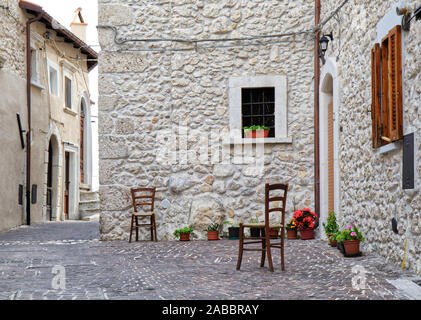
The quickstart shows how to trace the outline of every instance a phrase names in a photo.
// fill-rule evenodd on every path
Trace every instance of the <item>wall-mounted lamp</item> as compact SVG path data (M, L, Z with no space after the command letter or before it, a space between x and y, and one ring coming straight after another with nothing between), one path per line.
M396 11L398 16L402 16L402 23L401 23L403 30L408 31L410 30L410 23L413 18L416 17L416 21L421 19L421 6L414 10L413 14L412 15L412 10L406 7L402 8L396 7Z
M6 61L6 59L0 56L0 69L3 68L4 65Z
M324 55L325 57L325 52L327 51L329 42L331 40L333 41L333 33L331 32L330 34L324 35L322 37L319 41L319 57L322 61L323 64L325 64L325 60ZM330 37L330 40L329 39Z

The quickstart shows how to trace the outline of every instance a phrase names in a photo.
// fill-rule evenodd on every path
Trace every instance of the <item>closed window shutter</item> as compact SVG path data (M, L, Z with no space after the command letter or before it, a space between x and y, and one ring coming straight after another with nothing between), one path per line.
M381 83L380 77L381 59L380 57L381 53L380 44L376 43L372 50L372 106L371 110L372 122L372 140L373 148L376 148L382 145L381 136L381 131L382 127L381 118Z
M402 75L401 52L401 26L398 25L389 32L389 59L388 63L389 79L389 85L388 89L389 95L388 99L389 101L389 138L393 141L399 140L403 138L402 113Z

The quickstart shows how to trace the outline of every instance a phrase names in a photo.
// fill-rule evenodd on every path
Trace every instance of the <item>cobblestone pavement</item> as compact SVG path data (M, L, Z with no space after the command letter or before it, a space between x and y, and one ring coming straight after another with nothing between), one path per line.
M274 251L275 273L270 273L267 267L259 268L259 252L245 252L241 271L235 271L238 241L234 240L180 242L176 241L140 242L130 244L126 241L102 242L98 240L98 222L82 222L51 223L28 227L21 227L5 233L0 233L0 299L150 299L181 300L280 299L408 299L407 295L393 286L388 280L404 279L413 275L385 263L383 259L370 254L355 258L344 258L336 248L331 248L323 240L286 240L286 272L280 270L279 250ZM365 284L358 278L362 273L354 273L363 268L366 273Z

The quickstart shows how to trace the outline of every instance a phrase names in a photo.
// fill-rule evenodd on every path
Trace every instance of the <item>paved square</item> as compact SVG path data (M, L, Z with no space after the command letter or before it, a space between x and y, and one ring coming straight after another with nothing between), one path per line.
M245 252L241 271L235 270L239 241L233 240L180 242L176 241L140 242L130 244L126 241L102 242L98 240L98 222L64 222L17 228L12 231L0 234L0 299L179 299L183 300L200 299L224 300L239 299L406 299L411 298L388 281L404 280L415 275L388 264L381 258L371 255L354 258L344 258L336 248L329 247L326 242L318 240L286 240L286 272L280 270L279 250L274 251L275 273L270 273L267 267L259 268L260 252Z

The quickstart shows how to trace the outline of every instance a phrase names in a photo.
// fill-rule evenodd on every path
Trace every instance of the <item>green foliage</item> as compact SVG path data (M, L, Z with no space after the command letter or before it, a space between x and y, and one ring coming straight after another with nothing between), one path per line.
M255 125L251 125L253 126L247 127L246 126L242 129L244 129L244 133L245 132L252 130L269 130L269 128L265 126Z
M218 231L220 225L217 223L212 223L214 224L210 224L207 228L207 231Z
M289 230L297 230L297 225L294 219L291 219L289 223L286 225L286 229Z
M348 225L346 229L339 232L335 233L335 239L339 242L341 242L345 240L359 240L362 242L366 241L365 240L362 234L358 229L355 223L353 223L353 226L349 225Z
M323 226L325 230L325 234L327 235L329 234L333 234L339 231L339 227L336 221L336 217L334 212L330 212L328 215L327 223L323 223Z
M178 239L182 233L189 233L193 232L194 229L190 227L183 227L185 228L178 229L174 231L173 235L177 237Z

